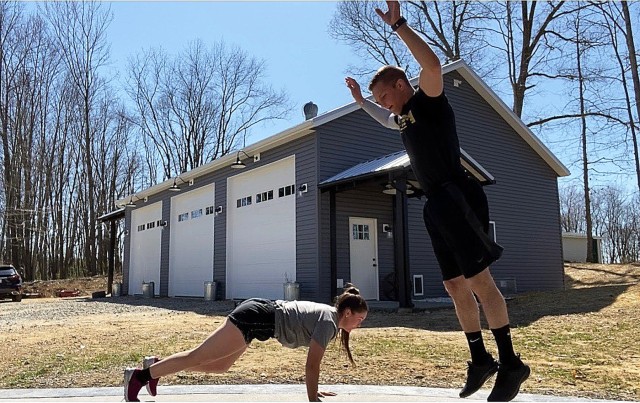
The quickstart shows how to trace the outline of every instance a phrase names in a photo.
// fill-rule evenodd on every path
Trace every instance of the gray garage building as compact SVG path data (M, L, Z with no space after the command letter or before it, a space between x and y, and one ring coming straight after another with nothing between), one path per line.
M283 298L283 282L288 281L300 284L300 298L327 302L342 283L353 281L369 300L396 300L405 307L413 301L446 295L422 219L423 196L414 177L398 132L381 127L353 102L315 117L233 153L117 201L120 206L126 204L123 293L141 294L143 283L154 282L157 296L203 296L203 282L216 281L218 299L241 299L250 297ZM557 179L570 173L554 155L462 60L444 66L445 91L456 113L464 167L484 183L490 206L492 235L506 249L501 259L491 267L493 275L506 293L555 289L563 287L563 262Z

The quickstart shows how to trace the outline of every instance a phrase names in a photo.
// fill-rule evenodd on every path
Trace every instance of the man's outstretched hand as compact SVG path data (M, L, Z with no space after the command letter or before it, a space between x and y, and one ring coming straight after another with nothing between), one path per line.
M399 1L395 0L396 1L390 0L392 1L386 1L388 10L387 12L383 12L381 9L377 8L375 10L377 14L381 17L386 24L392 25L399 20L401 16L400 9L400 5Z
M364 103L364 98L361 92L360 86L359 85L357 81L351 77L346 77L345 82L350 91L352 96L357 103L361 105Z

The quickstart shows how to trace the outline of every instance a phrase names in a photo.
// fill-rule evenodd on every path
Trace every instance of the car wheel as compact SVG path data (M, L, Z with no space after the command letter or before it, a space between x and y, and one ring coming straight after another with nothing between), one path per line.
M22 298L22 295L20 294L16 295L13 295L12 297L12 301L15 302L21 302Z

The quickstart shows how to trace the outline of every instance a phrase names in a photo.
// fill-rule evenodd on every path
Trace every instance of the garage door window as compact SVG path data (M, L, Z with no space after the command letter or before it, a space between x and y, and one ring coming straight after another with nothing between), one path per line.
M279 197L285 197L291 195L295 193L295 185L289 185L291 186L287 186L279 188Z
M178 215L178 221L180 222L185 221L189 219L189 213L183 213Z
M259 203L274 199L273 198L273 190L269 190L261 193L256 194L256 203Z
M247 196L237 200L237 208L238 208L251 205L252 203L252 198L251 196Z
M195 219L201 217L202 215L202 209L196 209L198 210L193 210L191 213L191 219Z
M137 230L138 232L146 230L145 229L145 224L142 224L137 226Z

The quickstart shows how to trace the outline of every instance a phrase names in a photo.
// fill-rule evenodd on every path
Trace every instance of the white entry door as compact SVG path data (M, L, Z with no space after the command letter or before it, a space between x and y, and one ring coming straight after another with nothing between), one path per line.
M361 294L365 299L372 300L379 300L378 272L377 239L377 220L372 218L365 218L349 217L350 244L350 266L351 282L359 289Z

